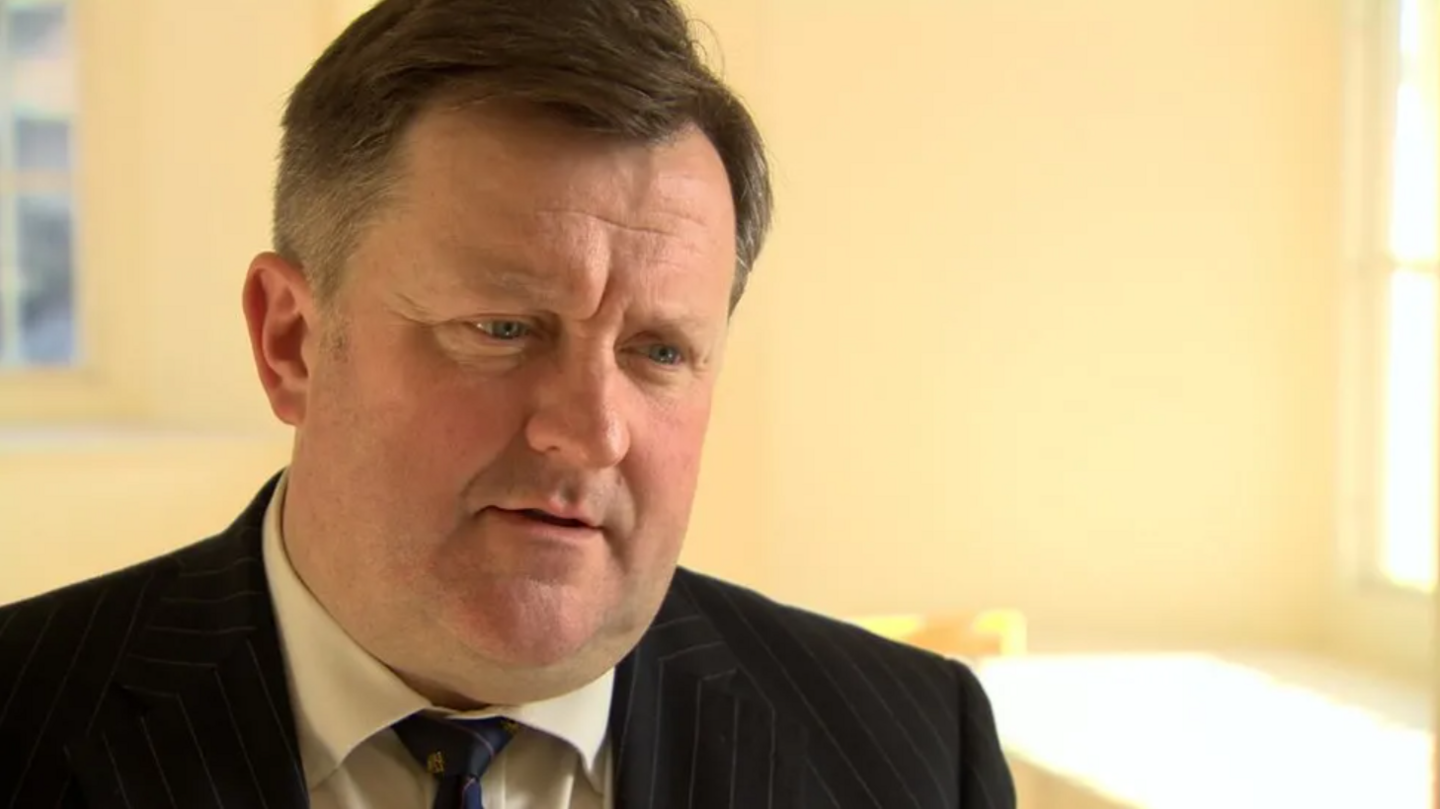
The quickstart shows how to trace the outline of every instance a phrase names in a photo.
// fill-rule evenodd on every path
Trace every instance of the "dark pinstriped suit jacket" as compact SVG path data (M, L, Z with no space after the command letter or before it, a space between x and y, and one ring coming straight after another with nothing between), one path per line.
M833 620L774 604L757 594L681 569L657 618L635 650L617 668L610 724L618 809L705 807L952 807L1010 809L1016 800L987 699L973 675L958 663L883 640ZM172 555L0 609L0 809L51 807L217 809L299 809L308 805L278 639L261 558L261 523L274 481L226 532Z

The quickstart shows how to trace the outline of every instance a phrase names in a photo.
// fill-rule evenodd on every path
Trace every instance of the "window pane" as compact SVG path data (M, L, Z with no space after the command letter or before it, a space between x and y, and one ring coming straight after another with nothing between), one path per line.
M15 121L15 164L19 171L50 171L65 172L70 168L70 123L62 119L45 119L25 117L18 117Z
M1440 367L1440 332L1437 328L1437 298L1440 292L1434 273L1402 269L1392 274L1389 292L1388 347L1385 400L1384 527L1381 566L1386 577L1397 583L1420 587L1434 587L1436 576L1437 485L1437 421L1440 417L1440 399L1437 395L1437 371Z
M9 242L13 235L6 216L0 215L0 370L16 358L11 355L18 347L18 298L19 292L18 285L11 281L18 276L14 270L14 254ZM6 211L6 199L0 198L0 212Z
M77 354L75 311L74 221L71 198L74 140L75 70L69 2L61 0L0 0L0 80L9 82L0 88L0 171L6 181L0 186L9 195L0 200L0 365L62 365L74 362Z
M32 196L20 198L16 206L18 230L18 255L20 271L20 302L22 357L29 364L64 364L73 360L75 352L75 331L73 299L72 212L69 198L62 196Z
M1437 240L1437 223L1440 219L1440 152L1437 146L1440 130L1437 124L1437 45L1435 0L1402 0L1400 11L1399 83L1396 90L1394 132L1392 155L1389 246L1392 256L1402 262L1435 261L1440 250Z
M1397 97L1395 138L1392 153L1394 157L1390 233L1390 251L1398 261L1421 262L1434 260L1437 254L1436 222L1440 220L1440 196L1436 185L1440 180L1440 165L1437 161L1436 107L1433 95L1425 85L1431 83L1418 80L1400 85Z
M1421 54L1424 43L1422 39L1423 23L1421 16L1425 0L1403 0L1400 4L1399 27L1400 52L1402 59L1410 62Z
M66 7L63 3L50 3L15 7L7 10L5 48L13 59L23 60L34 59L64 59L67 55ZM0 8L7 4L0 0Z

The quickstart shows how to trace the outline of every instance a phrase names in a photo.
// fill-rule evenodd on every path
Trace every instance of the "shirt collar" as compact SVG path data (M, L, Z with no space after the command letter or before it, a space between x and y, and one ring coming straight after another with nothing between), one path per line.
M473 719L503 716L564 741L579 753L587 778L598 794L604 794L605 776L602 757L613 685L613 669L606 671L601 677L576 690L552 699L513 706L493 706L484 710L461 713L438 709L433 712L461 719Z
M282 536L281 519L287 479L283 473L265 514L262 537L264 562L283 650L307 785L312 789L335 773L350 753L374 735L417 711L426 710L463 719L502 716L567 742L579 753L588 779L598 791L604 792L603 752L613 685L613 668L582 688L549 700L461 713L434 707L349 636L309 591L290 564Z

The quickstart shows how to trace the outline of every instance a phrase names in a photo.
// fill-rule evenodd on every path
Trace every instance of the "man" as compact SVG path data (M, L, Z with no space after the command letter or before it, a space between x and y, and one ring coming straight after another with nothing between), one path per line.
M357 20L310 69L288 103L275 206L275 250L252 260L242 298L258 375L275 415L296 430L292 461L225 533L162 558L0 610L0 806L19 807L538 807L1012 807L1015 799L985 694L967 668L677 567L728 323L768 229L770 194L761 140L743 106L700 63L681 12L667 0L386 0Z

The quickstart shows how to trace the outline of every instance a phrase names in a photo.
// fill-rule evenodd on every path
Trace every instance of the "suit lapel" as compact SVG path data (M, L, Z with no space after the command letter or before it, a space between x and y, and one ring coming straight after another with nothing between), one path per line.
M610 723L617 809L711 809L741 807L788 807L796 805L803 772L803 730L779 717L750 680L710 621L697 609L685 590L685 571L680 570L654 623L634 650L617 667Z
M156 578L147 615L115 674L115 686L100 707L91 734L70 746L71 760L90 807L204 807L298 809L309 804L301 771L285 672L261 554L262 517L273 490L273 480L226 533L175 555L175 567Z

